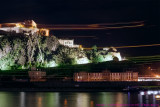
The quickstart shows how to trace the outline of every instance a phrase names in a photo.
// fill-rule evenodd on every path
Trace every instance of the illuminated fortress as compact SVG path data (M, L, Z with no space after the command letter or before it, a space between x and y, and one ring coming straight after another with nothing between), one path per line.
M37 28L37 24L32 20L27 20L23 22L13 23L4 23L0 24L0 29L1 31L10 32L23 33L27 35L32 34L33 35L35 33L40 33L40 34L45 36L49 36L49 30L47 29L39 28L41 29Z

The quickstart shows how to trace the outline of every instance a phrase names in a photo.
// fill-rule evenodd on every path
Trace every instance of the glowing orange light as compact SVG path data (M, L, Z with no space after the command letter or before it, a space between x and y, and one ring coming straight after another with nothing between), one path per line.
M155 98L159 99L160 97L160 95L156 95Z
M25 26L19 23L18 24L17 22L16 27L23 27Z
M44 28L40 29L40 33L44 36L49 36L49 30L47 29L42 29Z
M94 107L94 102L92 101L90 102L91 106L92 107Z
M67 105L67 99L64 100L64 105Z
M50 30L46 29L46 35L44 36L49 36L49 31Z

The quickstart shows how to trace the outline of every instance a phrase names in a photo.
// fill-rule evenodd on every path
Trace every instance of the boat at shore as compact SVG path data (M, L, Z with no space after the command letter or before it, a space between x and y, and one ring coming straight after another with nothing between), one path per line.
M123 89L123 91L132 92L133 92L146 91L149 89L137 86L128 87L130 86L127 87Z

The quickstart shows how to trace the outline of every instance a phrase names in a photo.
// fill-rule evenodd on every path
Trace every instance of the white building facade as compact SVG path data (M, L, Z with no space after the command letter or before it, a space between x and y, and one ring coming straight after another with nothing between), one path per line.
M73 40L65 39L59 39L59 43L62 45L67 46L73 48L80 48L80 45L76 45L74 44L74 40L72 39Z

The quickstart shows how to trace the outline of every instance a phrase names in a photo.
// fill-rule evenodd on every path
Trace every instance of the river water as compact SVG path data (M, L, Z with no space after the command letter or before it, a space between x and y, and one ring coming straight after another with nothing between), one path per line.
M128 92L0 92L0 107L160 107L160 102L159 98L155 98L160 94L160 91L148 91L144 92L138 92L134 93Z

